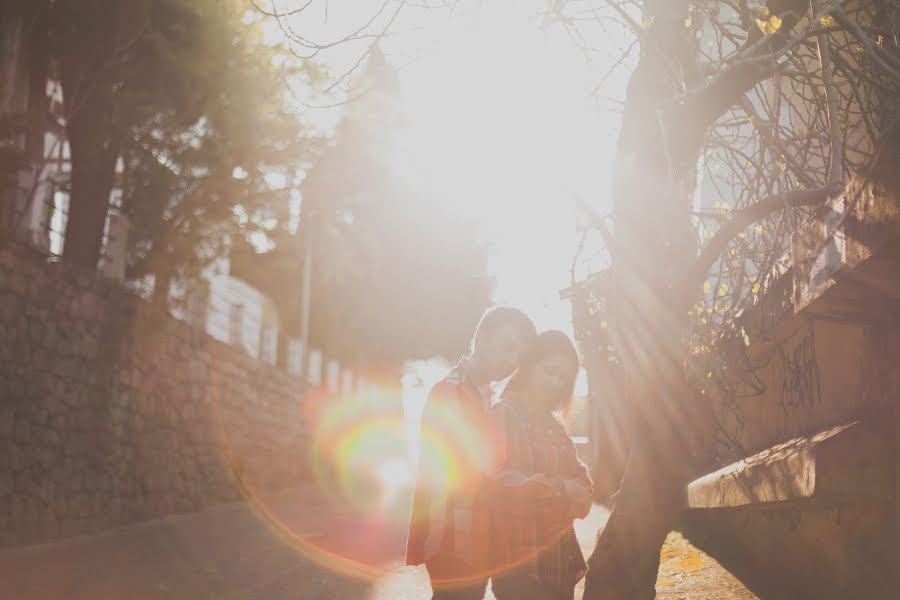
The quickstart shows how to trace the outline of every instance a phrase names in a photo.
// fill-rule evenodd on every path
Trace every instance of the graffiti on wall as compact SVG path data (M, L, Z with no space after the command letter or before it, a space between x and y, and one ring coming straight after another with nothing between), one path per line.
M820 405L822 400L819 367L816 359L814 331L811 323L808 328L798 333L800 341L791 347L779 346L774 355L775 380L778 391L778 403L783 412L794 412Z

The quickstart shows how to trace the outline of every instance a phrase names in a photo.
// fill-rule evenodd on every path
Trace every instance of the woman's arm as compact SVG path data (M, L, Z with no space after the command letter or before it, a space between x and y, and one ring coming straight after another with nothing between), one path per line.
M570 503L571 512L574 518L581 519L585 518L589 513L592 506L592 485L587 485L580 479L568 479L563 481L565 495L569 499Z
M569 444L567 455L570 462L562 471L565 475L562 484L563 493L570 503L570 512L574 518L582 519L586 517L592 508L592 482L589 476L587 468L577 455L577 450L573 442L567 437Z
M551 529L570 526L573 520L585 518L592 508L592 483L586 466L578 459L577 450L564 426L557 424L558 428L554 434L558 463L555 475L539 475L530 477L540 481L540 486L534 486L532 498L536 503L539 513Z
M523 500L530 501L552 496L554 492L554 482L544 474L534 474L526 472L523 452L527 452L527 439L518 413L507 405L500 403L492 409L492 416L495 424L497 457L491 470L486 473L488 484L498 492L505 495L512 500Z
M536 499L551 497L556 493L554 481L543 474L528 475L516 469L503 469L490 476L490 483L508 493L521 497L526 497Z

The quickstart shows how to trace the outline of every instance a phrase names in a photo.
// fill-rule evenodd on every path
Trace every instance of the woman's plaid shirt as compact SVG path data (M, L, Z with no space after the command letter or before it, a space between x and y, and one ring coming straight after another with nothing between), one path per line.
M585 466L578 458L576 448L564 426L550 413L528 409L516 402L516 407L505 401L495 405L490 411L502 438L503 456L500 467L491 477L491 526L492 556L497 569L523 567L533 577L562 591L569 591L584 575L587 568L573 529L572 504L563 491L563 480L574 480L590 489L592 484ZM525 483L533 475L545 475L551 486L534 486Z

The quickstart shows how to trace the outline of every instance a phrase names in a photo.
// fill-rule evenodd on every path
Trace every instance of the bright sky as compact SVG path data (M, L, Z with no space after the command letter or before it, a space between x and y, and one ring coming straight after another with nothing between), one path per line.
M599 79L619 57L617 51L631 41L629 35L608 22L595 26L590 36L597 51L590 62L562 26L538 22L538 9L555 3L545 0L459 0L460 7L449 21L447 11L430 11L407 5L391 26L392 35L378 43L390 63L399 71L405 128L394 153L415 186L439 191L423 201L448 204L477 217L492 251L488 270L497 280L494 302L518 306L531 315L539 330L554 328L572 333L570 304L559 299L559 291L570 284L569 268L577 245L575 197L585 200L600 213L608 211L613 150L619 124L609 102L597 102L597 96L622 99L627 68L616 72L593 97ZM383 5L387 8L368 31L380 32L398 5L398 0L277 0L282 10L310 3L308 8L288 22L296 34L320 44L334 42L365 23ZM415 449L419 418L429 386L444 373L444 366L432 360L409 364L402 395L406 435L372 429L366 438L373 449L391 448L388 441L402 439ZM374 41L367 37L356 43L336 45L315 57L339 78ZM412 474L404 455L393 461L376 452L367 458L386 486L407 484ZM330 105L342 99L340 94L315 98L297 94L304 116L325 129L335 124L343 107L311 109L308 104ZM594 14L590 0L580 4L590 20ZM415 0L419 4L444 4L443 0ZM586 392L583 377L575 392ZM589 265L580 265L580 279ZM466 11L467 3L478 8Z
M531 315L539 329L557 328L572 333L570 304L559 300L559 290L570 285L569 271L577 240L573 197L585 198L599 213L608 210L612 155L619 116L590 94L614 61L628 34L593 36L599 51L590 62L560 25L543 26L535 16L543 0L493 0L467 12L464 5L448 20L447 12L405 7L390 28L395 34L379 43L392 65L398 68L408 129L399 158L408 162L411 175L438 182L443 195L434 202L450 202L477 216L492 250L489 268L497 281L495 302L519 306ZM331 42L367 22L385 0L320 0L289 22L295 32L317 43ZM337 78L373 43L367 39L327 49L316 56ZM617 71L600 90L599 96L623 97L625 70ZM304 109L306 117L326 127L338 119L341 109ZM391 18L397 2L390 2L376 24ZM308 103L330 104L334 97L321 97ZM281 0L281 8L299 5L299 0ZM602 43L609 44L609 52L603 52Z

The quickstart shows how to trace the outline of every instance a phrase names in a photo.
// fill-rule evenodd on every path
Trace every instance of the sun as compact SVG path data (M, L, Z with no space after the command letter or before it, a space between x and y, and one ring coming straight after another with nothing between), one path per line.
M526 24L505 21L472 23L463 34L454 37L423 65L422 72L408 79L409 84L404 92L407 125L404 150L415 159L420 175L446 181L449 192L464 192L466 203L513 203L512 196L537 184L548 189L571 177L562 147L574 141L566 135L574 126L569 85L553 60L553 55L541 32Z
M552 312L545 325L566 328L569 320L568 307L558 300L558 290L568 285L568 264L575 250L574 197L593 196L603 184L598 166L608 124L589 99L585 60L558 31L541 29L536 23L502 14L469 21L447 36L438 49L401 73L404 120L394 151L399 170L419 189L427 190L422 201L449 204L477 221L492 251L489 268L498 280L497 301L518 304L541 319L541 313Z
M406 178L422 202L452 207L473 222L492 251L487 270L496 278L495 302L517 305L531 314L540 327L570 330L569 306L559 301L558 290L569 286L569 267L577 244L574 197L592 204L600 214L608 210L617 115L597 103L598 78L606 79L617 41L607 39L608 53L599 48L588 58L564 27L540 20L546 6L544 0L502 0L454 5L452 17L442 10L405 10L392 33L376 43L397 73L400 91L396 102L403 119L386 151L398 175ZM314 12L290 20L291 28L314 40L337 39L382 2L335 3L327 18ZM360 44L340 44L317 57L331 73L341 73L360 60ZM314 110L307 116L316 127L328 132L349 104L324 102L330 107ZM276 27L269 35L281 35Z

